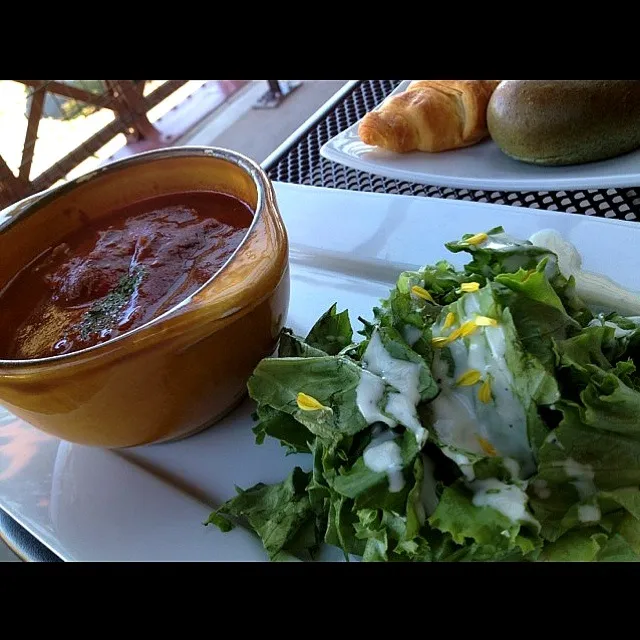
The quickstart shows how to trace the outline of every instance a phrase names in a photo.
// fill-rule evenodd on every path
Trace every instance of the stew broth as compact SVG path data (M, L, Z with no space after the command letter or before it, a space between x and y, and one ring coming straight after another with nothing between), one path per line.
M76 231L21 270L0 293L0 359L29 359L53 356L83 349L108 340L142 325L183 301L216 273L242 241L254 216L247 205L236 198L218 192L191 192L154 197L112 212L107 216Z

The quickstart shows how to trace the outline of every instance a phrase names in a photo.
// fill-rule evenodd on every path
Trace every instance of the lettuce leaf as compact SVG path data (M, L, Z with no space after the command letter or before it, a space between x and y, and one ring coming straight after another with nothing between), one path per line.
M586 369L591 375L588 385L580 395L581 400L584 407L580 409L581 418L584 424L603 430L624 434L632 438L640 440L640 392L626 385L612 372L606 372L592 365L587 365Z
M468 454L483 454L480 441L488 442L499 455L512 457L519 463L526 477L535 471L535 457L548 431L539 415L538 405L552 405L560 396L555 378L536 358L522 348L509 309L502 308L493 286L487 286L474 293L467 293L456 302L444 308L438 322L432 329L434 336L444 336L454 328L444 329L443 319L452 314L460 326L479 315L496 320L496 326L479 327L469 335L452 342L435 355L433 368L441 388L441 395L425 409L425 418L434 425L433 432L441 444ZM456 380L471 367L482 373L489 382L492 396L488 403L480 399L477 386L459 386Z
M346 347L352 343L353 333L348 311L343 311L337 314L337 304L333 304L319 319L312 328L306 338L304 342L312 348L320 350L329 355L336 355Z
M312 435L305 427L289 414L266 405L260 405L256 412L258 422L252 429L256 437L256 444L262 444L267 435L280 441L281 445L287 449L287 455L295 453L310 453L310 443L313 439Z
M249 395L259 403L289 414L316 436L330 440L340 439L344 435L352 435L366 428L367 424L356 404L356 390L362 371L357 364L345 357L327 356L323 357L293 358L267 358L259 363L248 382ZM303 411L298 407L297 396L299 392L307 394L318 400L326 409L315 411Z
M362 333L369 339L376 327L393 329L400 335L407 346L430 362L432 357L430 326L439 313L440 307L410 294L401 292L397 288L391 291L389 298L382 301L381 306L374 309L377 326L360 319L365 325L365 329ZM366 343L360 347L360 353L366 347Z
M574 530L567 533L554 542L546 546L542 552L540 561L558 562L640 562L640 557L625 538L617 532L610 536L595 527L590 529Z
M214 524L226 532L234 527L229 518L247 522L260 538L270 558L274 559L281 551L300 551L304 548L313 552L317 549L321 540L314 529L309 526L313 524L313 513L306 489L311 475L296 467L284 482L273 485L259 483L247 490L238 489L238 495L225 503L210 515L205 525Z
M432 561L432 555L429 543L422 534L422 526L424 522L424 512L420 497L424 478L424 472L422 460L419 456L414 459L412 481L404 495L405 504L393 511L390 504L376 508L363 506L357 510L358 522L355 526L356 536L366 543L363 555L364 561ZM369 499L368 504L374 504Z
M559 407L564 416L560 424L552 433L540 450L538 473L530 484L531 489L529 493L534 513L542 525L544 538L554 541L571 529L602 522L602 516L618 508L631 509L630 513L635 516L637 512L636 494L640 485L640 439L611 430L606 422L606 429L590 427L582 421L580 407L572 403L560 402Z
M533 245L530 241L517 239L505 233L503 227L497 227L486 231L488 240L480 244L470 244L466 241L474 234L465 234L461 240L446 243L445 247L453 253L466 252L472 255L472 260L465 267L465 272L469 274L477 274L493 280L497 275L504 273L514 273L521 269L528 271L535 268L544 257L556 259L554 255L549 250Z
M606 371L613 367L604 352L610 347L609 343L613 338L613 331L605 327L593 327L584 329L577 335L571 338L563 340L557 340L554 345L555 350L558 356L558 370L567 369L569 377L565 376L561 379L569 386L575 385L583 389L589 382L591 374L586 368L590 365L594 365Z
M284 328L279 337L278 358L297 357L322 357L329 354L306 343L303 339L298 336L294 335L290 329Z
M556 292L549 281L545 273L549 258L545 257L534 269L528 270L520 269L514 273L503 273L496 276L494 281L505 286L516 293L520 293L528 298L541 304L549 306L555 309L561 313L566 314L563 304Z
M422 401L430 400L436 396L438 392L438 388L430 369L430 361L410 347L398 331L390 327L379 327L377 332L385 349L392 358L399 360L416 364L419 366L419 378L418 391ZM368 345L368 340L363 342Z
M524 348L541 362L549 372L553 372L555 361L554 341L564 340L580 330L580 324L567 314L562 301L548 279L545 272L548 258L544 258L534 270L526 271L522 269L512 274L501 274L496 277L494 287L498 298L503 306L509 309L520 340Z
M447 243L445 246L454 253L464 251L472 254L473 260L465 266L465 273L479 275L499 283L499 276L521 272L525 274L537 271L542 263L544 267L544 274L568 315L583 327L594 317L581 299L575 293L575 279L563 277L558 268L557 256L547 249L534 245L527 240L520 240L505 233L503 227L497 227L486 232L488 237L487 241L476 245L466 242L472 235L467 233L460 241ZM548 296L538 302L549 305ZM537 288L529 286L529 296ZM540 276L535 276L534 285L536 280L540 281Z
M591 562L596 560L600 551L606 545L607 535L597 529L589 529L572 531L566 534L549 544L545 545L540 557L540 561L553 562Z
M429 519L429 524L444 533L449 533L456 544L463 545L469 540L485 549L487 553L502 553L506 551L512 551L516 548L525 555L542 546L542 540L537 536L538 523L515 522L496 509L489 506L475 506L472 501L472 494L462 480L445 489L435 512Z
M433 320L435 314L439 311L437 307L450 304L459 298L461 294L460 290L462 283L477 282L482 285L487 281L482 277L455 269L449 262L442 260L433 265L427 265L416 271L409 271L401 273L398 279L395 291L391 293L390 300L394 299L394 295L409 296L413 286L419 286L430 292L435 304L430 305L423 305L423 313ZM383 301L383 308L387 303Z
M619 534L613 534L605 543L600 550L596 558L596 562L640 562L640 556L634 550L625 537Z
M355 463L351 468L343 467L338 475L330 480L329 484L339 494L354 499L357 508L374 508L385 509L398 512L403 511L411 485L411 476L415 471L413 467L420 450L413 432L406 431L399 440L402 460L402 470L404 478L404 487L396 492L390 491L387 474L373 471L365 466L363 457L358 457Z
M284 328L276 357L262 360L247 383L250 396L257 402L255 434L258 445L268 436L278 439L288 453L311 455L313 468L307 474L297 467L284 482L269 486L259 483L223 504L206 522L227 531L240 522L255 531L273 561L287 554L314 555L322 543L340 547L347 560L356 555L365 561L464 562L595 561L599 563L640 560L640 320L612 313L595 317L575 292L575 280L561 275L553 252L510 236L500 226L471 241L471 233L445 246L454 253L467 252L472 258L462 270L445 261L401 273L389 296L373 309L373 319L361 318L364 339L356 344L348 313L332 305L303 338ZM468 326L449 342L435 341L481 315L471 332ZM320 402L318 409L297 403L301 392ZM367 454L387 437L398 445ZM358 409L358 387L361 403L373 400L373 408ZM476 282L480 290L464 286Z

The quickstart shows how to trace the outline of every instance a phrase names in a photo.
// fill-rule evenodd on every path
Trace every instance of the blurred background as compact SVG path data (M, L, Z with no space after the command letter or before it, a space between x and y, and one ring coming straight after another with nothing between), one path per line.
M260 163L320 106L345 84L345 80L1 80L0 88L0 209L27 196L83 174L109 161L145 151L169 146L189 144L223 146L242 152Z

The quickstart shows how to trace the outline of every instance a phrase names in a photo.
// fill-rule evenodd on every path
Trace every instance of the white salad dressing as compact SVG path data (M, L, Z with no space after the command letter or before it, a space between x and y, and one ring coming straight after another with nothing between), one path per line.
M585 501L594 500L597 492L597 488L594 482L595 474L591 466L582 464L571 458L569 458L563 462L563 467L566 474L575 488L581 500ZM595 522L600 520L601 514L599 506L594 502L587 504L583 504L578 507L578 519L584 523Z
M393 493L401 491L405 487L405 482L402 470L402 460L401 449L395 441L395 434L390 431L385 431L374 438L364 451L363 456L364 463L367 468L377 473L386 473L389 484L389 491Z
M420 368L419 364L395 358L385 349L377 329L372 335L368 345L362 357L362 361L368 371L377 376L387 384L395 389L388 392L384 411L414 433L419 443L423 444L427 436L427 432L422 426L418 417L416 408L420 400L419 383ZM384 387L374 387L372 383L363 372L356 390L356 402L359 409L367 421L373 412L371 406L372 399L377 399L376 405L381 401L384 393ZM388 419L383 422L389 423Z
M521 243L521 240L514 237L504 232L492 235L491 235L482 243L481 248L491 250L499 250L504 249L512 245Z
M584 523L595 522L599 521L601 517L601 513L599 507L596 505L588 505L580 505L578 508L578 518L580 522Z
M607 277L582 270L582 259L575 246L568 242L555 230L545 229L534 234L528 239L532 244L550 250L558 256L558 267L563 276L567 278L574 276L576 285L576 293L587 303L600 305L616 310L621 314L640 314L640 295L619 285Z
M483 242L481 248L489 250L497 250L504 249L509 244L507 236L504 242L494 240L491 235L487 240Z
M404 339L409 346L413 346L422 336L422 331L418 328L412 325L406 324L408 325L404 325L402 333Z
M459 391L451 384L445 382L450 379L447 375L447 363L435 352L432 369L434 378L439 381L440 393L429 405L432 415L432 425L439 438L444 444L470 452L482 455L483 451L476 436L477 420L473 400L466 394ZM443 452L457 464L461 464L455 458L446 451L447 447L443 447ZM462 464L469 464L468 460L464 455Z
M623 329L613 322L609 321L604 321L599 318L595 318L588 323L588 327L597 327L604 326L609 327L614 329L614 337L619 339L628 337L635 333L635 329L631 329L627 330ZM629 320L634 321L631 317Z
M546 480L538 478L539 479L534 480L531 486L536 495L541 499L548 499L551 495L551 491L548 487L548 484Z
M560 441L557 436L552 430L547 436L544 441L546 443L552 444L562 450L564 450L564 446Z
M473 469L473 462L465 455L460 452L455 450L448 446L442 446L441 449L442 453L456 463L467 480L471 481L475 479L475 473ZM478 446L477 441L474 446Z
M582 464L572 458L568 458L561 463L567 476L571 479L573 484L581 499L587 499L594 495L597 491L594 481L595 474L591 466Z
M424 430L420 423L417 415L416 406L419 401L419 393L417 400L402 393L390 392L387 397L387 403L385 407L385 411L394 417L398 422L414 432L418 441L422 441Z
M479 507L487 506L497 510L509 519L514 524L521 522L537 522L526 510L528 498L525 492L519 486L506 484L494 478L482 480L476 480L469 485L474 493L472 504Z
M356 403L360 411L368 424L372 424L376 422L383 422L392 428L398 425L396 421L383 414L380 410L379 405L383 397L385 389L385 383L381 378L363 369L356 390Z
M482 437L495 448L498 455L512 458L520 464L524 478L535 471L535 464L528 440L526 414L520 400L513 392L513 376L506 363L507 340L504 329L499 323L497 327L483 326L464 339L458 339L447 346L454 362L453 376L447 374L448 365L438 349L434 356L433 372L442 391L430 405L433 413L433 427L444 444L473 453L486 455L477 438ZM484 379L489 379L493 398L490 403L482 403L478 397L478 386L474 385L466 387L456 386L454 381L468 369L477 369ZM462 298L464 317L459 318L458 324L474 319L475 315L480 315L479 293L466 293ZM444 335L440 322L431 329L434 336Z

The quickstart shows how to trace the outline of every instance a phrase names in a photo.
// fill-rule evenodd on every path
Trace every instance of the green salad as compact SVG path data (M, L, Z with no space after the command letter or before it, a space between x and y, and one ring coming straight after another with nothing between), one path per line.
M640 318L586 304L573 274L562 268L558 253L529 241L512 238L500 227L445 244L448 251L470 253L470 260L461 271L444 261L400 274L396 285L355 334L348 313L333 305L303 338L284 328L280 338L278 356L262 360L247 383L250 396L257 402L255 433L257 443L276 437L288 453L310 454L309 472L297 467L280 484L248 487L211 514L207 522L227 531L239 523L257 533L272 560L287 554L313 559L324 543L341 548L346 558L373 561L632 561L640 560L640 359Z

